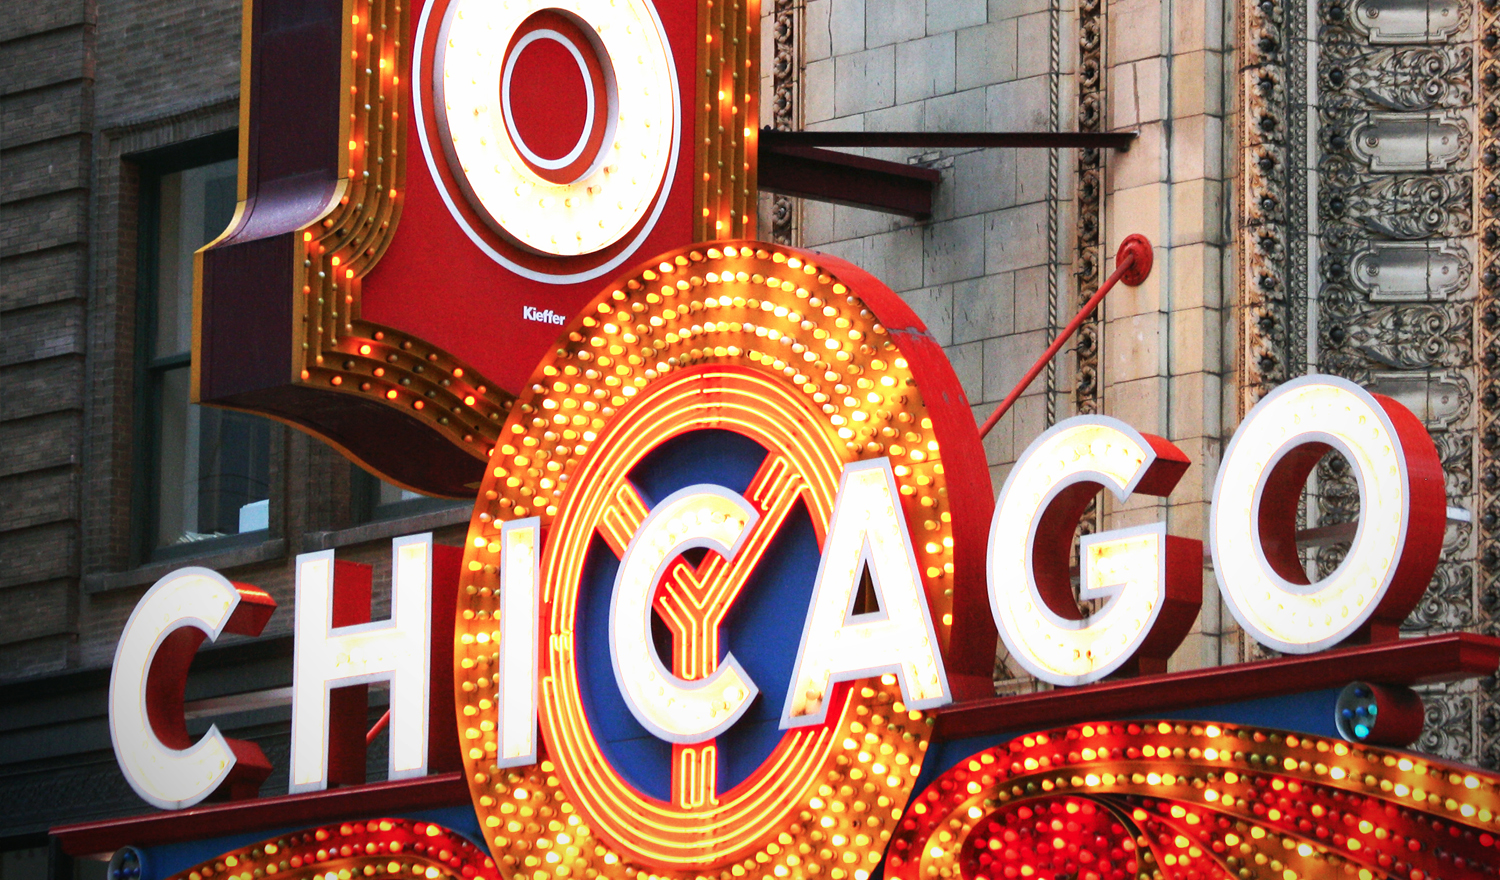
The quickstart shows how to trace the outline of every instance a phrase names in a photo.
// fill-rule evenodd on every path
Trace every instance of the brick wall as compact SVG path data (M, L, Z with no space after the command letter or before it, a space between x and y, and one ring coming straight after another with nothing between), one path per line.
M0 682L65 669L107 666L122 624L142 592L173 563L143 564L131 543L140 501L132 496L137 433L136 302L140 164L136 158L162 148L233 132L238 124L241 3L235 0L45 0L30 5L12 4L0 18L0 387L0 618ZM265 543L175 564L206 563L244 581L265 584L288 609L291 603L290 566L305 534L349 524L348 466L340 456L313 440L277 427L273 442L272 528ZM378 539L354 553L378 562L390 552ZM271 633L287 631L291 616L283 611L270 626Z
M81 472L90 163L92 151L92 98L95 78L96 10L94 3L11 4L0 22L0 280L0 450L0 597L5 625L0 628L0 678L62 669L76 660L80 523L78 507Z
M133 123L148 123L238 96L239 89L241 4L232 0L106 0L100 3L98 51L97 110L100 128L108 129Z

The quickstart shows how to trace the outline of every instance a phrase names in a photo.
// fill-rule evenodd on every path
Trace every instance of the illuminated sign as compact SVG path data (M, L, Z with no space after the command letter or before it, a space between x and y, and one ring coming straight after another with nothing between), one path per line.
M420 878L427 880L675 880L1037 877L1345 877L1421 880L1493 864L1496 779L1380 749L1420 728L1420 699L1380 680L1348 687L1338 704L1347 741L1221 723L1074 721L997 743L995 732L1042 726L1010 717L946 765L931 758L940 708L991 705L997 638L1038 681L1108 696L1129 676L1154 687L1199 613L1204 575L1203 543L1150 519L1080 537L1072 554L1083 513L1105 489L1120 502L1169 497L1192 463L1173 443L1102 415L1068 419L1040 434L1013 464L996 501L972 410L941 349L895 292L836 257L752 240L759 5L745 0L509 2L352 0L332 18L299 0L255 0L248 8L241 209L229 231L201 254L195 384L202 401L263 412L309 429L401 484L477 499L462 549L414 536L393 542L391 621L369 621L371 571L321 551L297 557L290 789L302 805L363 778L367 685L390 683L390 783L460 768L486 852L432 821L375 817L284 834L180 873L177 880ZM1224 601L1249 636L1286 654L1391 639L1433 574L1445 522L1443 480L1432 440L1410 411L1341 379L1313 376L1286 383L1249 412L1223 456L1210 513L1210 557ZM257 749L217 734L187 740L181 696L194 650L223 631L255 635L275 607L262 592L189 568L148 590L122 636L110 692L112 738L125 778L152 805L182 809L219 792L245 796L271 769ZM1330 450L1351 462L1362 516L1343 564L1313 582L1296 547L1297 506L1312 468ZM301 81L283 82L276 61L295 49L315 56ZM277 154L300 125L323 151Z
M391 778L426 773L430 724L448 711L428 698L431 601L456 592L453 677L458 749L487 845L505 875L535 878L749 871L865 880L900 829L931 738L932 712L955 698L988 695L995 626L1015 660L1045 682L1081 686L1112 674L1160 672L1197 614L1203 548L1155 522L1088 535L1079 544L1079 600L1106 600L1087 614L1070 592L1069 557L1080 515L1096 494L1168 496L1191 463L1173 444L1100 415L1069 419L1041 434L1017 460L989 517L988 475L970 411L940 350L893 292L853 266L821 255L749 241L673 250L610 285L570 322L513 407L488 458L461 563L435 587L432 544L427 535L394 543L392 622L368 623L368 570L345 601L332 551L299 557L291 786L305 792L343 780L340 720L337 695L374 680L392 681ZM1409 411L1338 378L1311 377L1287 384L1249 414L1228 447L1212 512L1212 551L1224 594L1252 636L1283 650L1320 651L1372 622L1400 621L1433 571L1442 518L1441 481L1432 442ZM182 774L192 791L165 791L157 766L198 766L188 743L161 734L181 709L145 718L131 697L153 691L139 669L171 670L168 692L180 693L186 662L151 661L151 639L187 625L213 634L232 594L206 572L155 587L122 640L112 719L122 766L154 805L189 805L221 783L209 771ZM1354 464L1364 516L1344 566L1310 584L1290 553L1296 496L1314 462L1335 448Z
M927 787L891 845L885 875L892 878L1050 876L1133 877L1156 869L1165 877L1406 878L1489 876L1500 848L1493 830L1500 803L1496 777L1417 755L1358 746L1330 738L1224 724L1103 722L1037 732L978 752Z
M363 705L335 708L338 690L381 681L390 683L391 718L388 774L391 780L426 775L428 751L427 732L431 648L431 535L399 539L393 543L391 620L370 623L368 587L356 601L337 595L334 551L301 554L296 561L296 605L290 788L293 793L326 789L330 780L330 764L344 756L330 755L331 719L342 719L352 707L362 715ZM360 622L340 622L338 612L355 604ZM363 778L363 753L353 757L350 775Z
M1074 536L1083 513L1101 489L1106 487L1123 503L1134 493L1167 496L1190 464L1185 455L1165 439L1142 434L1113 418L1081 416L1063 421L1040 436L1021 454L1002 488L991 527L989 553L990 602L1000 634L1015 660L1039 679L1058 685L1077 685L1099 680L1131 663L1149 665L1148 671L1165 671L1165 663L1190 628L1201 603L1201 542L1170 535L1160 523L1087 535L1079 542L1079 600L1108 599L1101 609L1084 617L1077 608L1068 571Z
M1500 796L1496 776L1410 753L1360 746L1329 738L1239 725L1184 722L1099 722L1037 731L982 749L935 779L913 802L884 849L884 876L906 880L940 877L968 880L1027 877L1114 880L1146 876L1186 880L1248 876L1295 880L1339 877L1479 880L1493 875L1500 842L1495 832ZM517 862L488 858L460 835L437 825L400 819L374 819L308 829L240 847L174 875L177 880L202 880L222 874L234 880L278 874L319 878L369 877L488 880L531 873L567 878L575 875L560 856L577 850L570 836L561 847L541 846ZM801 846L783 857L710 874L684 871L636 872L650 877L849 876L848 866L805 872ZM535 825L542 814L535 810L524 818ZM550 868L526 871L532 861Z
M183 713L183 692L193 656L205 638L213 642L223 633L257 636L277 606L267 594L251 586L233 583L207 569L188 567L164 576L139 599L118 640L109 687L109 716L111 740L124 778L142 799L163 810L191 807L223 788L241 787L240 796L253 795L272 768L257 744L225 738L214 726L196 744L189 741Z
M945 705L951 700L907 526L899 507L899 494L889 459L879 459L845 466L781 719L782 727L805 726L826 721L832 684L891 673L896 676L909 709L929 709ZM854 616L862 576L868 577L877 612Z
M1438 454L1424 426L1409 410L1389 398L1371 394L1346 381L1324 377L1306 377L1283 384L1261 401L1239 427L1225 452L1215 484L1210 529L1216 575L1229 608L1244 629L1263 644L1284 652L1302 653L1330 648L1363 627L1380 627L1391 638L1429 584L1444 538L1446 493ZM1304 483L1320 458L1334 449L1352 466L1358 488L1360 518L1357 533L1341 565L1326 577L1312 584L1298 557L1294 534L1296 510Z
M555 284L593 280L619 267L653 231L668 199L662 184L674 177L682 131L680 90L670 42L650 0L578 2L574 13L539 2L494 3L454 0L425 5L417 33L415 69L420 77L431 66L429 93L425 76L416 93L415 115L437 119L436 139L424 125L417 130L433 178L457 183L472 210L462 211L449 190L441 190L445 206L476 247L504 267L524 278ZM580 257L600 252L631 235L628 247L585 266L573 261L524 260L521 255ZM581 108L545 107L576 99L566 87L575 79L582 85ZM488 230L470 222L478 212Z
M539 615L541 522L539 516L505 522L502 526L499 543L504 556L496 596L500 623L497 632L480 634L498 645L493 662L497 668L492 678L495 684L496 744L494 759L498 767L528 766L536 762L538 744L537 727L538 683L536 673L538 658L537 620ZM491 708L483 700L462 710L466 716L474 716ZM476 536L476 546L490 544L483 536Z
M471 498L510 407L566 316L574 315L613 275L682 243L755 235L760 5L742 0L567 0L558 4L521 0L352 0L348 4L281 0L246 0L242 81L239 209L228 230L199 254L193 359L195 401L267 414L315 433L390 481L429 493Z
M863 880L879 858L871 842L889 834L922 765L931 709L949 701L949 669L972 694L988 690L994 638L984 639L982 522L965 525L960 510L988 510L988 479L972 421L945 358L895 294L853 267L831 258L763 244L729 242L671 252L607 288L569 327L511 413L486 475L466 549L455 668L461 736L474 801L495 857L521 874L701 870L742 862L825 866ZM510 714L530 703L529 688L512 695L498 686L537 644L537 716ZM521 810L563 816L545 858L527 858L537 843ZM509 640L511 602L542 609L524 648ZM532 521L546 543L509 552L508 529ZM541 746L530 764L501 753L525 755L534 717L540 720ZM824 806L821 819L799 819L813 801ZM828 856L796 856L798 845L816 845ZM540 597L518 598L539 581Z

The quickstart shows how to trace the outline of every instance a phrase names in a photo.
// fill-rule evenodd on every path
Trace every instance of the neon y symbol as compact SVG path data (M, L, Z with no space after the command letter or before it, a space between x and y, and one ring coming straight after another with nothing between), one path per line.
M649 732L673 743L671 792L674 803L686 809L716 803L716 736L734 724L752 702L758 690L731 655L719 662L719 626L806 486L785 458L772 454L762 463L743 497L719 486L693 485L661 500L651 512L631 485L622 483L601 519L601 536L622 560L611 608L611 646L617 681L631 711ZM650 637L650 611L654 607L673 637L672 669L661 668ZM680 554L695 547L713 550L695 567Z

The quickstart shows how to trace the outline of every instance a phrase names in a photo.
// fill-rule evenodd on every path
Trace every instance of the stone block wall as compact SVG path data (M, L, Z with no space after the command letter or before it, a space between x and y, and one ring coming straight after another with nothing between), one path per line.
M99 599L85 586L88 572L129 568L133 431L136 201L134 153L232 129L237 125L240 3L234 2L110 2L63 0L12 6L0 22L0 364L0 443L0 601L8 625L0 633L0 680L106 662L113 637L132 603Z
M1109 233L1108 253L1125 233L1142 232L1156 244L1156 266L1146 284L1112 295L1105 310L1104 412L1174 441L1194 463L1166 504L1134 503L1118 515L1122 524L1164 516L1174 533L1206 539L1208 505L1222 447L1238 423L1232 377L1233 281L1229 242L1231 163L1226 162L1226 70L1233 62L1225 32L1226 8L1220 1L1184 3L1179 0L1120 0L1109 7L1106 102L1110 128L1139 131L1138 144L1110 164L1105 226ZM1196 628L1173 661L1188 668L1240 660L1244 649L1237 626L1220 604L1214 577L1205 569L1203 610Z
M981 150L871 150L874 157L937 168L944 175L932 219L920 223L863 210L813 203L802 204L802 244L858 262L905 296L946 349L977 413L988 413L1050 339L1048 296L1065 297L1071 247L1064 246L1049 266L1048 222L1056 224L1059 241L1072 242L1072 212L1064 205L1049 217L1048 192L1068 202L1072 197L1071 156L1060 156L1056 187L1049 186L1049 157L1045 151ZM1065 126L1073 125L1073 31L1070 14L1057 14L1057 74L1051 73L1051 10L1040 3L930 2L867 3L862 0L812 0L806 8L805 125L811 130L922 131L1045 130L1052 100ZM986 441L997 489L1016 451L1014 437L1037 434L1043 425L1045 384L1038 384Z
M1169 500L1134 499L1122 508L1105 499L1100 527L1166 519L1174 533L1206 539L1206 512L1221 445L1236 422L1233 395L1222 380L1231 373L1232 324L1228 249L1228 167L1225 160L1226 68L1230 63L1221 1L1123 0L1107 5L1102 52L1103 130L1139 132L1129 152L1105 155L1101 280L1113 267L1113 253L1125 234L1144 233L1156 246L1156 267L1146 285L1117 289L1103 305L1098 362L1098 411L1175 441L1196 463ZM859 262L904 296L944 346L980 422L1004 398L1094 287L1080 279L1077 151L992 150L869 150L871 156L935 168L943 173L934 215L925 221L809 202L798 204L798 244ZM854 131L1072 131L1080 127L1080 11L1070 3L921 0L807 0L799 21L800 119L806 129ZM985 439L996 492L1016 457L1047 426L1078 411L1074 393L1079 357L1075 341ZM1173 665L1195 667L1240 659L1241 646L1231 619L1219 608L1212 572L1205 566L1203 615Z

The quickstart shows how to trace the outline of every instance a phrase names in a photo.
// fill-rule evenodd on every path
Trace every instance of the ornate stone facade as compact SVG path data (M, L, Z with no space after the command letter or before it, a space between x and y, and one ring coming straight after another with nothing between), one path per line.
M1476 540L1476 613L1478 625L1488 634L1500 634L1500 421L1500 300L1500 175L1496 175L1500 159L1500 5L1492 0L1480 0L1475 15L1477 78L1476 124L1479 156L1476 166L1477 212L1476 246L1479 281L1476 331L1477 431L1480 462L1477 469ZM1481 683L1485 696L1475 710L1479 735L1479 758L1489 767L1500 767L1500 681L1493 677Z
M1077 307L1081 307L1094 293L1105 276L1101 269L1107 256L1103 243L1103 208L1105 188L1105 151L1085 149L1078 152L1077 241ZM1077 123L1079 132L1104 132L1106 124L1105 86L1106 74L1104 51L1107 19L1104 0L1080 0L1077 23L1079 60L1077 81L1078 97ZM1079 328L1075 351L1074 405L1078 414L1098 413L1102 394L1100 377L1102 316L1097 312Z
M1485 442L1488 420L1475 406L1477 370L1490 371L1487 333L1499 321L1475 280L1476 239L1475 174L1488 175L1486 160L1476 161L1476 46L1473 6L1450 0L1322 0L1311 10L1300 4L1265 0L1243 3L1240 246L1241 413L1273 386L1308 370L1341 375L1405 403L1429 425L1444 465L1450 506L1480 512L1480 542L1469 522L1450 522L1442 562L1432 585L1404 628L1412 633L1476 629L1490 614L1475 578L1475 558L1500 558L1483 544L1497 517L1487 515L1492 490L1474 474L1494 475L1500 441ZM1429 695L1429 725L1419 747L1462 760L1499 761L1493 689L1435 689ZM1309 524L1325 525L1357 519L1357 494L1351 473L1335 459L1320 467L1316 495L1306 509ZM1342 545L1320 547L1311 561L1322 574L1342 561Z
M771 109L772 127L777 130L788 131L799 128L798 93L800 77L798 44L799 24L803 4L802 0L775 0L771 16L772 38L772 92ZM795 244L795 204L789 196L777 195L772 197L770 235L772 241L782 244Z
M1289 363L1292 359L1289 329L1291 322L1289 301L1296 264L1291 260L1290 181L1298 173L1289 135L1289 78L1293 72L1286 46L1293 31L1286 20L1290 4L1279 0L1244 3L1240 34L1240 147L1241 157L1238 229L1241 288L1239 302L1241 313L1237 365L1239 416L1271 389L1290 376Z
M1402 401L1422 416L1432 432L1444 465L1450 505L1472 510L1474 483L1473 149L1474 81L1470 6L1461 3L1378 0L1325 0L1318 7L1317 117L1308 112L1309 127L1315 126L1317 204L1309 207L1318 233L1316 362L1322 371L1340 374ZM1416 632L1468 629L1477 623L1470 525L1451 525L1437 576L1405 627ZM1429 696L1429 724L1420 746L1462 760L1477 758L1473 694L1437 690ZM1319 505L1326 519L1347 517L1348 473L1331 476Z

